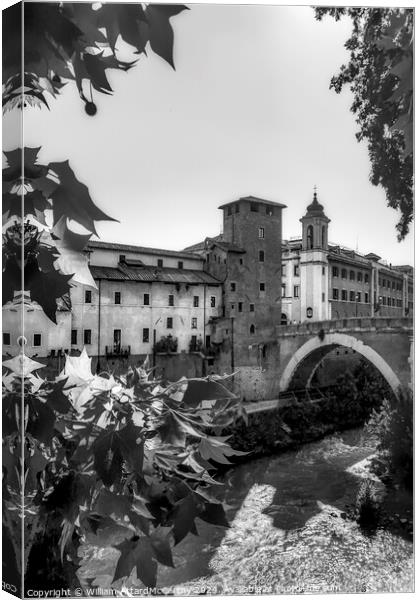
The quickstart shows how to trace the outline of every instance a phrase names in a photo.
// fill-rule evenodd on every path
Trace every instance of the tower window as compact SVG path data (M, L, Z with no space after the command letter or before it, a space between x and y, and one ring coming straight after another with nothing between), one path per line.
M259 253L259 262L264 262L265 260L265 252L262 250L260 250Z
M322 247L324 248L326 244L326 228L327 227L323 226L321 231L322 241Z
M230 286L230 290L233 292L237 291L236 290L236 284L235 282L231 282Z
M251 202L250 207L250 211L253 212L259 212L259 205L256 203Z
M143 297L143 303L145 306L150 304L150 295L147 293L145 293Z
M210 299L210 305L212 308L216 307L216 298L215 296L211 296Z
M119 292L115 292L114 297L114 303L117 304L121 304L121 293Z
M85 303L91 303L92 301L92 292L89 290L85 290Z
M322 275L325 275L325 268L323 265L322 270Z
M173 318L171 317L167 317L167 329L172 329L173 327Z
M264 239L265 237L265 231L264 227L259 227L258 230L258 238L260 239Z
M253 324L251 324L250 329L250 334L253 335L255 334L255 325Z
M199 296L194 296L193 299L193 306L195 307L199 307Z
M309 249L313 249L314 239L314 233L313 226L311 225L309 225L307 229L307 248Z
M265 290L265 284L264 282L260 282L259 287L260 291L264 292Z
M168 299L168 305L170 306L174 306L174 296L173 294L169 294Z

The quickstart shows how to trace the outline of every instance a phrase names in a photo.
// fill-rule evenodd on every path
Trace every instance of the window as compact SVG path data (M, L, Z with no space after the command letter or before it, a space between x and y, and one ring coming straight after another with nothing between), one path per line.
M265 284L264 282L260 282L259 287L260 291L265 291Z
M281 287L281 293L282 297L285 297L286 295L286 284L282 284Z
M263 227L259 227L258 230L258 238L260 239L264 239L265 237L265 229Z
M242 312L243 308L243 302L238 302L238 312Z
M126 255L119 255L119 261L120 263L124 263L126 260Z
M308 249L313 249L313 241L314 235L313 226L311 225L309 225L307 229L307 245Z
M352 270L350 270L349 275L349 279L352 281L356 280L355 279L355 272Z
M210 299L210 305L212 308L216 307L216 298L215 296L211 296Z
M281 275L283 278L286 274L286 264L282 264L281 267Z
M322 275L325 275L325 268L323 265L322 270Z
M253 324L251 324L250 329L250 333L251 335L255 334L255 325Z
M322 292L322 302L325 302L325 294L326 293Z
M332 276L334 277L338 277L339 275L339 271L338 267L334 266L332 268Z
M249 307L249 311L252 312L256 311L255 310L255 305L252 303L250 303Z
M232 215L232 208L233 207L229 206L227 208L227 215L230 216Z
M294 288L294 296L295 298L299 298L300 287L299 285L295 285Z
M169 294L168 297L168 305L170 306L174 306L174 296L173 294Z
M92 301L92 292L89 290L85 290L85 303L91 303Z
M163 267L163 259L158 259L157 262L157 266L159 267Z
M341 272L341 278L343 279L347 279L347 271L346 269L342 269Z
M192 317L191 322L191 328L193 329L197 329L197 317Z
M327 227L323 226L321 231L322 247L325 247L326 237L326 228Z
M392 298L392 306L395 307L395 298Z
M236 290L236 284L235 282L231 282L230 286L230 290L233 292L237 291Z
M33 339L33 345L34 347L38 347L41 346L41 334L34 334Z
M115 292L114 297L114 303L117 304L121 304L121 293L119 292Z
M142 337L143 343L148 343L149 341L149 328L143 328Z
M195 307L199 307L199 296L196 296L196 294L193 298L193 306Z
M114 348L117 350L119 350L121 345L121 329L114 329L113 336L114 344Z
M347 301L347 290L343 289L341 291L341 300L343 301Z
M253 212L259 212L259 208L258 204L251 202L250 207L250 211Z
M3 333L3 344L6 345L10 345L11 337L10 338L10 333Z
M299 264L294 264L294 276L299 276Z
M365 283L369 283L369 274L365 273L364 277L364 281Z
M357 272L357 280L358 282L362 282L363 280L363 276L362 272Z
M387 305L390 306L391 306L391 297L388 297L387 300Z
M355 300L355 294L354 290L351 290L349 296L350 302L354 302Z
M239 213L240 211L240 209L239 204L235 204L235 213Z
M72 331L71 329L71 345L76 345L77 343L77 330L73 329Z
M173 327L173 318L171 317L167 317L167 320L166 325L167 329L172 329Z
M361 296L362 296L360 291L356 292L356 302L360 303L361 301Z
M337 288L333 288L332 292L332 296L334 300L338 300L339 298L339 290Z
M259 262L264 262L265 258L265 252L262 250L260 250L259 253Z
M365 303L369 303L369 293L367 292L366 291L364 295Z
M150 305L150 295L147 293L145 293L143 299L143 304L146 305Z
M395 281L392 281L392 289L395 289Z
M84 332L84 344L87 345L91 344L91 330L89 329L85 329Z
M243 260L241 257L239 260L239 264L242 265L243 265Z
M183 261L178 261L178 269L183 269L184 266Z

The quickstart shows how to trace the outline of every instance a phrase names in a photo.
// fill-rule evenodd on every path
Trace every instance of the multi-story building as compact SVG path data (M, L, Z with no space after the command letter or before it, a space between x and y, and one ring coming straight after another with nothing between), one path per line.
M413 268L407 265L401 266L389 265L376 254L372 253L364 255L328 241L328 229L329 219L325 216L324 209L319 203L315 191L313 200L302 219L302 236L285 241L282 250L282 307L281 324L309 321L367 316L372 317L413 316Z

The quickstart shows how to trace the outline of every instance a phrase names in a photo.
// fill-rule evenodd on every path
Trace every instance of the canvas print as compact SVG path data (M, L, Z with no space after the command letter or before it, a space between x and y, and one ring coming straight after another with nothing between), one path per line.
M3 9L3 590L19 597L170 596L413 592L413 371L414 367L413 94L414 8L397 6L324 7L297 5L23 1Z

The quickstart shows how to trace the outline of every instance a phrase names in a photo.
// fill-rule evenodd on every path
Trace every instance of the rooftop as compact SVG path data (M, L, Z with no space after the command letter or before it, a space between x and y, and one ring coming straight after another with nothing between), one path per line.
M202 284L219 285L221 282L211 275L204 271L188 269L177 269L165 267L160 268L152 266L130 266L120 263L118 267L91 266L90 269L94 279L101 279L119 281L154 282L194 284Z
M279 203L252 196L248 196L246 197L242 197L238 199L231 202L225 203L217 208L222 209L230 205L232 205L242 201L253 202L262 204L266 205L275 206L282 208L286 208L286 205Z
M146 247L131 245L99 241L91 241L86 245L86 250L102 249L107 250L114 250L122 252L132 252L144 254L158 255L179 258L188 258L198 260L203 260L202 256L184 250L178 251L162 249Z

